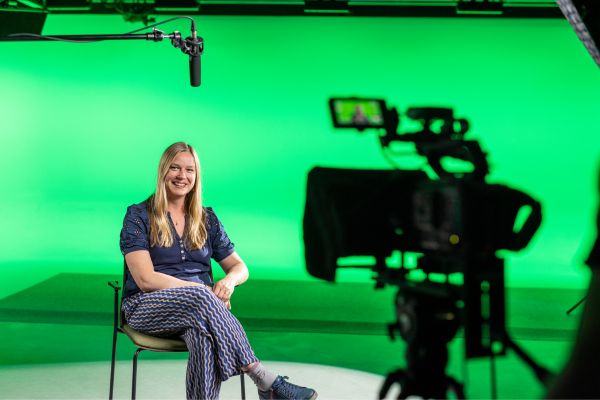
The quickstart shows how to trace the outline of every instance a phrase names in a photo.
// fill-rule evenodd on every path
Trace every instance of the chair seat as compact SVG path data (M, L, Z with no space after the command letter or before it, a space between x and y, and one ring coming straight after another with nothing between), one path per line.
M124 324L122 327L123 332L131 339L134 344L141 348L142 348L154 351L175 352L184 352L188 351L186 344L183 340L168 338L155 337L141 333L132 328L128 324Z

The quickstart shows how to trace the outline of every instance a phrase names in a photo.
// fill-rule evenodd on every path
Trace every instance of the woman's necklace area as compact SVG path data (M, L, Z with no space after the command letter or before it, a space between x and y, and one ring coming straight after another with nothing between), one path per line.
M175 226L178 227L185 224L185 214L178 216L177 217L172 214L171 213L171 218Z

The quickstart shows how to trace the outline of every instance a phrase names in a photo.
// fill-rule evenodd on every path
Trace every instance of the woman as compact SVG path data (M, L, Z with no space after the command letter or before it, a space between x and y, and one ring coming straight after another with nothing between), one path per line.
M136 330L154 336L179 336L186 342L189 352L186 385L187 399L218 399L221 382L243 371L251 377L257 386L260 399L314 399L317 395L313 389L297 386L265 369L255 356L244 331L238 320L230 312L230 299L235 287L248 279L248 269L237 253L213 210L202 206L199 162L195 151L190 145L179 142L168 147L160 159L155 193L146 201L129 207L125 216L120 243L128 268L123 301L123 310L127 323ZM226 273L225 277L212 286L210 258L215 259Z

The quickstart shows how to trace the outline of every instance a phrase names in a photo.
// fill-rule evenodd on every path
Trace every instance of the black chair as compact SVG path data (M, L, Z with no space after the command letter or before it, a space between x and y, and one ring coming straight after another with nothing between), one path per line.
M109 400L113 399L114 378L116 355L117 333L125 333L138 349L134 352L133 361L132 386L132 400L136 399L136 391L137 365L139 353L145 350L157 352L187 352L188 350L185 341L175 338L161 338L148 335L139 332L129 326L126 322L123 314L120 310L120 305L123 297L119 298L119 292L121 288L118 281L108 283L114 290L114 323L110 380ZM245 400L245 389L244 374L242 371L240 375L241 381L241 399ZM125 264L123 282L126 282L126 270L127 266Z

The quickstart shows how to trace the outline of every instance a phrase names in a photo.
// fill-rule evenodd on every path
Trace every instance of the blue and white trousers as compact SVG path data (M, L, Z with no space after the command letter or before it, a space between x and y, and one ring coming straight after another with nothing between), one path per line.
M226 307L224 303L213 294L210 287L202 285L166 289L145 293L141 292L124 299L122 307L127 323L136 330L154 336L164 337L179 336L185 341L189 352L186 380L187 399L218 399L221 383L232 376L239 374L242 367L257 361L243 328L239 322Z

